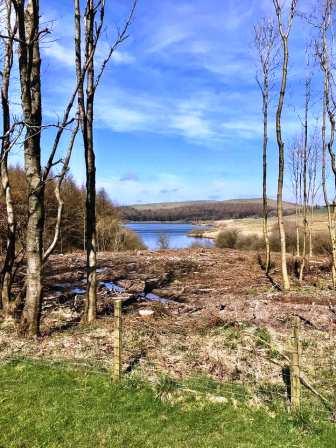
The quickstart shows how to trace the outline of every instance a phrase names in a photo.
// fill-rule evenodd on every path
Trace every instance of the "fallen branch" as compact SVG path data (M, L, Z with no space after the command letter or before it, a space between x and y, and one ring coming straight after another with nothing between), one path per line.
M300 376L300 381L303 386L304 386L314 394L327 406L330 411L332 411L334 410L334 406L330 403L328 399L327 399L318 392L310 383L305 376L301 373Z

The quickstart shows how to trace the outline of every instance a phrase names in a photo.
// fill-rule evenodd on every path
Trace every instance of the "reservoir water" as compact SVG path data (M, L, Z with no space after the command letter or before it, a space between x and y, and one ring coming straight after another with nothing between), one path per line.
M181 248L188 248L194 244L198 244L206 247L210 247L214 244L212 240L207 238L197 238L188 236L188 233L193 230L204 229L206 228L203 226L199 226L187 223L171 223L161 222L157 223L137 222L124 224L125 226L139 235L146 246L152 250L156 250L160 248L160 241L165 243L170 248L176 249Z

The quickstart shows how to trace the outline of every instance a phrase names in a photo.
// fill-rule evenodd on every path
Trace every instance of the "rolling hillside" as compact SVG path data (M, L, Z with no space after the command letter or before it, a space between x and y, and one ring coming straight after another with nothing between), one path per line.
M193 201L140 204L120 207L120 212L123 219L130 221L201 221L227 219L233 219L251 217L260 217L262 214L262 200L258 198L254 199L247 199L216 201ZM284 202L284 212L288 215L294 213L295 208L294 204L288 202ZM274 215L276 210L276 200L269 200L269 211L270 215Z

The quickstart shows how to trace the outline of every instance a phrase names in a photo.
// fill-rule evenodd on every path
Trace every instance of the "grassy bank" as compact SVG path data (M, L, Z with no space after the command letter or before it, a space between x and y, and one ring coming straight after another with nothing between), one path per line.
M233 219L226 219L213 221L214 228L208 231L204 232L204 237L215 239L220 231L225 230L235 230L245 236L257 235L259 237L263 236L263 218L247 217L249 218ZM312 227L313 233L326 232L328 231L328 219L327 214L324 208L315 211ZM272 215L268 220L269 229L277 225L277 217ZM295 214L285 216L285 220L288 224L295 225Z
M118 385L111 384L107 374L59 365L50 365L33 362L12 362L0 366L1 411L0 416L0 448L37 447L137 447L265 447L334 447L336 435L336 428L334 424L306 416L292 417L283 410L255 409L244 404L214 403L207 400L198 400L192 395L174 403L162 401L155 390L147 384L129 379Z

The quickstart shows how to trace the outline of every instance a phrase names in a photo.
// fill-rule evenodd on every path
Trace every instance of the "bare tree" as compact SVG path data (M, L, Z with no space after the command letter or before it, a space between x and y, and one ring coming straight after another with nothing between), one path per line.
M265 269L267 275L269 273L270 265L270 246L268 230L268 211L267 188L267 158L268 136L268 121L269 99L270 89L273 81L276 64L276 48L277 34L273 20L263 19L261 23L255 26L255 46L258 54L259 64L256 79L261 92L262 98L263 126L263 148L262 152L263 168L263 178L262 182L263 200L263 231L265 243Z
M26 237L27 270L26 281L26 300L21 321L22 333L29 335L36 335L39 330L38 326L42 293L42 264L43 242L44 208L44 192L41 167L41 123L42 119L41 96L40 67L41 61L39 43L42 32L39 26L39 0L33 0L12 0L16 15L18 30L19 65L21 92L21 104L26 131L24 146L24 152L25 170L28 189L28 219Z
M302 208L302 153L302 141L300 138L296 137L293 142L289 148L288 167L290 173L292 190L293 195L295 199L295 217L296 239L296 256L299 257L300 255L300 220Z
M86 0L84 18L85 25L84 34L84 46L82 42L82 34L81 25L82 17L80 0L74 0L75 38L75 53L78 88L78 103L86 166L86 205L85 228L85 245L87 256L87 289L84 315L82 321L91 324L96 318L96 292L97 284L96 280L97 248L96 221L96 172L93 133L94 107L95 93L104 71L114 52L128 37L128 30L135 12L136 0L133 1L130 13L122 29L118 33L116 40L110 47L105 59L95 74L95 67L97 46L101 37L105 14L105 1ZM85 57L82 63L82 53Z
M297 0L291 0L287 23L285 27L283 21L284 9L278 0L273 0L278 24L279 33L281 38L283 54L282 68L281 83L279 95L278 104L276 115L276 133L279 152L278 165L279 164L277 198L277 208L279 232L280 236L281 254L281 263L283 286L284 290L290 290L290 283L287 269L286 250L286 237L283 216L283 187L285 162L284 153L284 144L282 134L282 113L287 83L288 61L289 56L288 45L288 40L296 10L297 4Z
M57 211L57 216L55 225L54 234L53 238L48 248L44 251L43 258L43 263L45 263L54 250L59 239L60 233L61 231L62 217L64 205L64 201L62 197L62 185L69 168L70 161L72 153L75 140L78 132L79 126L79 119L76 120L76 125L73 130L69 141L68 146L64 160L62 160L62 167L56 181L54 192L58 204Z
M320 41L316 45L317 53L320 61L320 65L323 73L323 102L322 125L322 185L323 193L328 215L328 226L332 252L332 266L331 270L333 287L336 288L336 214L335 191L334 192L334 200L330 204L328 196L326 177L326 152L328 151L330 158L331 167L334 177L336 190L336 160L334 150L335 124L335 105L333 99L333 82L331 58L332 53L333 39L331 28L332 17L335 5L333 0L325 0L322 9L322 19L320 27ZM327 116L329 121L329 137L327 140Z
M13 136L15 126L11 127L11 118L9 100L9 92L12 66L13 64L13 54L14 40L16 32L16 24L12 24L12 5L10 0L5 0L3 15L5 23L4 27L6 36L3 40L4 55L3 58L3 67L1 73L1 94L2 122L3 136L1 142L0 165L1 184L4 194L6 206L7 224L7 234L6 253L0 278L1 295L0 304L3 308L5 318L11 318L14 312L15 304L11 293L11 289L13 278L13 271L16 255L16 221L14 208L11 188L8 171L8 159L10 150L12 145L15 140Z
M57 130L54 142L45 169L41 168L41 132L43 128L42 121L41 75L40 70L41 61L40 56L40 39L49 32L48 29L41 30L39 24L39 0L11 0L15 13L18 32L15 39L18 44L21 99L21 104L25 128L24 153L25 170L28 193L28 215L26 235L26 244L27 272L24 287L16 299L16 306L20 303L25 293L25 303L21 318L21 330L24 335L33 335L39 334L42 291L42 284L43 266L56 245L59 235L63 205L61 197L61 186L68 168L75 137L78 129L78 124L74 128L64 160L54 162L55 155L64 131L73 120L68 118L77 94L78 84L75 88L66 107L62 121L56 125ZM59 163L63 163L55 186L55 194L58 201L58 216L55 227L55 235L49 247L44 252L43 243L44 219L44 198L45 186L52 168Z
M303 165L302 173L303 195L302 211L303 219L303 232L302 255L300 266L299 281L302 282L303 278L304 269L306 264L307 247L308 225L308 199L309 201L308 193L307 172L308 168L309 146L308 139L308 117L310 104L311 94L311 73L308 72L305 82L305 93L304 116L304 121L303 126L304 130L303 135L303 152L302 157L303 161L302 165ZM307 69L309 69L309 60L307 63Z
M308 185L307 189L308 195L308 206L309 210L308 229L308 248L309 246L308 255L310 259L313 255L313 232L314 214L314 210L316 203L317 198L321 185L321 180L319 175L320 161L320 143L317 139L316 133L314 132L309 146L307 166Z

